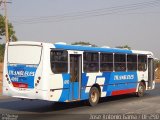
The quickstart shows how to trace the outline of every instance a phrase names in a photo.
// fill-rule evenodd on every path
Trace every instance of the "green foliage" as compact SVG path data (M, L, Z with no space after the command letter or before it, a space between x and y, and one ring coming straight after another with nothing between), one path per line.
M6 44L0 44L0 62L3 62L4 57L5 45Z
M126 49L131 50L131 46L130 48L128 45L125 45L121 46L117 46L116 48Z
M160 66L160 60L157 59L155 60L154 61L155 68L159 68Z
M10 23L8 23L8 27L9 39L11 41L17 41L18 40L15 34L15 32L12 24ZM5 36L5 19L1 14L0 17L0 36Z
M81 42L75 42L71 44L73 45L77 45L88 46L97 47L97 45L89 43L90 42L85 42L79 41Z

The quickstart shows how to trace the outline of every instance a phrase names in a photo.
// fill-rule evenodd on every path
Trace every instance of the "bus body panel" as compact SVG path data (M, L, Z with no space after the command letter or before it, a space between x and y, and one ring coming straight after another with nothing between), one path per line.
M7 68L8 70L9 79L10 79L12 84L14 87L29 88L34 88L34 81L37 68L37 65L32 65L34 66L29 65L13 64L8 64Z
M59 74L55 75L51 75L50 78L51 83L50 81L50 88L49 86L50 90L50 96L53 96L49 98L51 99L49 100L54 101L59 101L63 102L67 100L69 100L70 84L69 82L70 76L69 74Z
M10 64L7 59L8 53L8 46L10 45L15 46L13 45L24 46L42 46L42 44L38 43L32 43L32 44L29 42L15 42L17 43L12 43L6 44L5 54L4 63L3 83L3 95L4 95L21 98L35 99L39 99L48 100L48 90L43 87L44 82L43 77L44 75L42 74L43 66L43 52L44 50L38 52L42 52L41 54L40 63L35 65L24 64L14 63ZM39 83L36 82L39 80ZM23 55L25 54L20 54ZM19 52L18 50L17 52ZM33 75L34 73L34 77ZM40 77L40 81L39 79ZM37 83L37 87L36 85ZM26 85L28 86L25 86Z
M83 87L81 94L82 92L82 99L88 99L89 92L91 87L95 84L96 84L100 85L101 93L101 97L111 96L121 94L127 93L136 92L136 88L138 83L137 72L104 72L102 73L83 73L82 78L82 89Z
M152 52L145 52L126 50L110 48L98 48L79 46L65 45L55 44L55 45L47 43L31 42L17 42L6 44L4 61L3 82L3 95L5 95L20 98L34 99L38 99L50 101L55 101L64 102L76 100L85 100L89 98L89 93L92 86L96 84L100 86L101 97L111 96L129 93L137 92L139 83L143 80L147 87L148 83L148 68L146 71L120 72L114 72L116 71L109 72L105 72L85 73L83 70L83 53L84 51L107 52L111 53L138 54L151 54L153 58ZM16 45L41 46L42 48L40 62L39 64L33 65L10 63L8 63L8 45ZM55 49L66 50L68 51L68 73L64 73L58 74L53 73L51 69L50 57L50 53L51 49ZM81 55L82 59L81 84L77 82L70 82L71 77L70 70L70 54L76 54ZM153 90L155 86L155 81L153 81L152 88ZM80 92L78 90L80 85ZM147 88L146 86L146 90L150 90ZM81 95L79 99L79 94Z

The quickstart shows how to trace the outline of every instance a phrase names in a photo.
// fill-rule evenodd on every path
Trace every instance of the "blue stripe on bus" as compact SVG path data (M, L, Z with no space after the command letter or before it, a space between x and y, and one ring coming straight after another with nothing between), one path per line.
M70 74L66 73L67 74L62 74L63 82L63 87L60 99L58 100L61 102L65 102L67 100L71 100L78 99L79 84L79 82L70 82Z
M78 99L79 95L78 97L79 87L79 82L70 82L70 89L69 100L74 100Z
M59 49L72 50L85 51L89 51L104 52L119 53L128 53L128 54L133 52L130 50L121 49L115 48L107 48L93 47L84 46L76 45L68 45L58 44L54 44L55 48Z
M120 90L124 90L136 88L138 83L137 72L104 72L101 77L105 78L104 86L102 86L102 92L107 92L106 96L111 96L113 91ZM85 88L87 85L89 76L86 76L86 73L83 73L82 76L82 87L83 89L81 91L81 98L82 100L90 98L89 97L89 93L87 93L85 92Z
M104 85L103 87L102 85L102 92L106 92L106 96L111 96L112 94L112 92L122 90L127 90L125 91L132 89L136 89L138 82L137 72L104 72L103 71L102 76L98 76L94 79L101 78L105 78ZM78 87L79 83L77 82L70 82L70 74L66 73L68 74L62 74L63 78L63 88L64 88L62 92L61 96L59 100L61 102L65 102L63 101L69 100L78 99ZM84 100L89 98L89 92L86 92L86 87L90 76L86 76L88 75L86 73L82 73L81 90L81 100ZM69 80L69 84L65 84L66 79L68 82ZM92 80L95 81L96 84L96 80ZM67 88L69 89L64 89ZM90 85L89 87L91 87Z

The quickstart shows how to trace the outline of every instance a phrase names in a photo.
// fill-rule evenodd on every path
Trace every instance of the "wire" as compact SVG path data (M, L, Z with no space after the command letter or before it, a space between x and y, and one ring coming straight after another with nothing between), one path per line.
M99 9L87 11L76 12L64 14L60 15L50 16L41 17L29 19L19 20L21 21L13 21L15 25L16 24L32 24L46 22L57 22L67 20L72 20L85 18L101 16L107 15L111 15L120 13L125 12L136 10L149 7L155 7L160 5L160 0L153 0L151 1L138 3L130 4L119 6L112 7Z
M104 9L99 9L98 11L96 10L82 12L78 12L80 13L75 15L73 14L74 15L70 14L65 14L57 16L41 17L39 18L30 19L26 20L22 20L21 23L22 21L25 22L34 20L38 20L36 19L41 20L51 18L57 18L62 17L60 18L65 17L73 17L87 14L92 14L104 12ZM119 10L119 8L114 9L112 10L113 9L108 10L109 13L109 11L113 12L117 10ZM121 6L117 6L120 7L121 9L125 9L128 7ZM150 5L151 5L151 2L147 3ZM136 7L137 7L137 6L136 5ZM131 7L130 8L131 10ZM102 10L103 10L103 11L102 12Z
M127 5L123 6L119 6L107 8L99 9L88 11L76 12L68 14L64 14L55 16L42 17L30 19L24 20L23 21L33 20L40 19L45 19L55 17L63 17L61 16L68 17L69 15L69 17L73 15L71 14L75 15L74 14L78 15L77 14L79 15L84 14L88 14L100 12L104 12L104 10L111 11L115 11L116 10L129 8L134 7L138 7L138 5L139 5L143 6L141 5L147 5L145 4L150 5L154 4L152 3L157 1L158 0L154 1L150 2L146 2L144 3L143 1L143 4L142 3L132 4L129 6Z
M79 17L80 16L80 17L85 15L90 15L90 14L99 14L99 12L103 12L103 11L96 11L96 13L94 12L91 13L91 12L89 12L88 11L85 13L83 12L83 15L82 12L79 12L81 14L71 15L69 14L69 15L67 14L67 15L59 15L59 16L49 16L49 17L45 17L45 18L43 17L43 18L34 18L34 19L24 20L20 22L28 22L28 21L34 21L34 20L45 20L50 18L56 18L57 19L57 18L65 18L65 17ZM116 9L113 10L110 10L108 12L110 11L110 12L121 12L121 11L115 11ZM152 5L153 6L153 4L151 4L151 2L148 3L150 7ZM134 10L137 9L137 8L132 9L131 7L129 8L130 10ZM124 9L126 9L126 8L123 7L122 11L124 11ZM137 6L136 6L137 7ZM128 9L128 8L127 9ZM101 9L102 10L102 9ZM95 11L95 10L94 10Z

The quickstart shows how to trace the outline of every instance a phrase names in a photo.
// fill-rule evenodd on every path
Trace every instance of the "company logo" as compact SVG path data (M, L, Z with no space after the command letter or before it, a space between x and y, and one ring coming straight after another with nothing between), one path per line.
M21 77L34 76L35 76L35 72L29 71L17 71L9 70L9 75L17 76Z
M134 75L115 75L114 78L114 80L133 80L134 79Z

